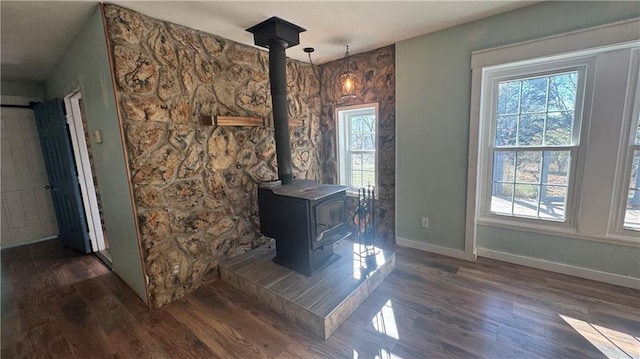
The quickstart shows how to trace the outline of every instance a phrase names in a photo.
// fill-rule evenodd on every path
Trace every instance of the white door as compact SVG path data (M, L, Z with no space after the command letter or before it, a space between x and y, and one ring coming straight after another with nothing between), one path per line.
M3 107L0 114L1 120L1 161L0 165L1 173L1 229L0 246L4 248L41 239L57 236L58 232L56 219L51 197L48 188L48 181L34 116L32 110L27 108L13 108Z

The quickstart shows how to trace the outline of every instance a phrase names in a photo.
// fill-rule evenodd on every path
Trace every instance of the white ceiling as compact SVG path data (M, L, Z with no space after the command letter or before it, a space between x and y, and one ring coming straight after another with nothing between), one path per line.
M305 47L314 47L313 61L319 63L344 57L345 45L349 45L351 54L365 52L413 37L532 4L537 1L112 1L117 4L135 10L152 17L211 33L245 44L253 45L253 36L244 30L274 15L307 29L300 37L300 45L287 50L287 56L307 62L308 56L301 50ZM12 1L0 0L0 11L1 79L5 81L44 82L57 61L97 5L98 1Z

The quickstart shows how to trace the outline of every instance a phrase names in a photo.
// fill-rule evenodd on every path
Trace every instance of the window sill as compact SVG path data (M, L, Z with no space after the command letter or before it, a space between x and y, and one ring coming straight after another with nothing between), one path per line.
M640 247L640 238L618 234L608 233L604 236L600 236L578 232L576 229L569 224L555 225L552 221L550 224L544 223L540 224L526 223L487 216L478 217L477 224L485 226L508 229L546 235L591 241L612 244L635 247Z

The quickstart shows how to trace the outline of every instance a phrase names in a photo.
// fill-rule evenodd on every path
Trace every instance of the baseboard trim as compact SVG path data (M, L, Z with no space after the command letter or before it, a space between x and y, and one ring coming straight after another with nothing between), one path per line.
M1 245L0 249L7 249L20 246L32 244L40 242L57 238L57 234L56 236L51 236L32 240L6 245Z
M511 263L525 266L554 272L597 281L620 286L636 289L640 289L640 278L637 278L616 274L555 262L503 252L496 251L484 248L477 248L477 255L483 257Z
M399 237L396 237L395 243L400 246L419 250L433 253L456 258L465 260L470 261L476 261L476 254L470 254L464 251L435 245L417 241L403 238Z

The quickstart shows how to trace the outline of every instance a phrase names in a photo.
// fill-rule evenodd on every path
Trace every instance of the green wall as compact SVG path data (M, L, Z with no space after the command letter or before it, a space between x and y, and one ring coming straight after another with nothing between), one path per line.
M640 16L640 8L636 2L546 2L404 41L396 44L397 108L396 141L397 145L396 190L396 237L464 251L469 123L471 80L470 60L471 52ZM479 228L477 243L478 247L615 273L640 277L638 269L639 248L538 235L510 230ZM421 228L419 219L424 216L430 218L429 229ZM606 259L594 260L599 253L606 253Z
M0 85L0 91L1 95L6 96L34 97L39 98L44 98L44 89L43 85L39 84L19 82L14 82L2 81Z
M46 98L58 97L62 98L78 87L81 89L89 131L101 130L104 143L92 143L92 149L96 174L104 211L103 217L107 232L113 264L113 271L129 285L145 302L147 299L135 225L132 204L130 199L129 186L117 113L101 13L98 7L73 42L66 50L64 56L55 67L45 84Z

